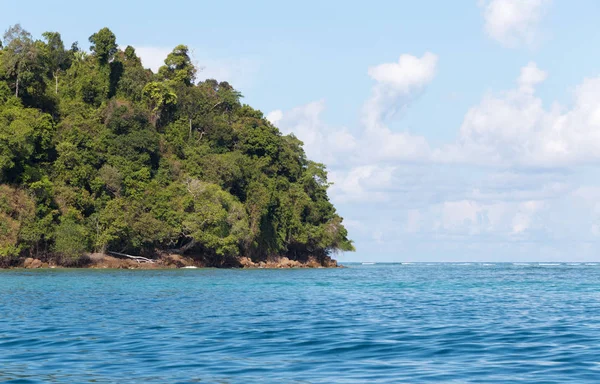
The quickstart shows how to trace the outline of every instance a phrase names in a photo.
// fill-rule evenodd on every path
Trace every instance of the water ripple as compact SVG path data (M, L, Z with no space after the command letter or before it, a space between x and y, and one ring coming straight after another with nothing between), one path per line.
M270 270L246 271L218 270L132 271L0 271L0 382L15 383L129 382L134 383L253 382L330 383L398 382L489 383L523 382L532 383L597 382L600 375L600 269L584 263L490 263L424 264L418 263L387 265L379 263L336 270Z

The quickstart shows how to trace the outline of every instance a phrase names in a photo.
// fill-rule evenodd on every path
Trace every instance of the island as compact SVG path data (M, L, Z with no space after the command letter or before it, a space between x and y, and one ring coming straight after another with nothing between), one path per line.
M114 268L199 267L332 267L338 265L331 257L337 252L355 250L342 221L327 195L329 184L325 165L308 160L301 141L293 135L284 135L259 111L241 102L242 95L226 81L196 79L197 71L186 45L176 46L156 73L144 67L132 45L121 49L113 32L106 27L89 36L89 53L74 43L67 50L59 32L46 32L38 40L17 24L8 29L0 42L0 268L50 266Z

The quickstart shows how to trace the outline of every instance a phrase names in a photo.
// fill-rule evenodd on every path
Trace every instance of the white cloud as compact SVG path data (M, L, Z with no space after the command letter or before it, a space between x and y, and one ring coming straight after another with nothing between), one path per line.
M386 125L386 121L408 105L424 88L434 78L438 57L430 52L424 54L421 58L407 54L401 55L397 62L382 64L369 68L368 73L371 78L376 81L372 89L371 96L363 105L363 130L357 135L344 128L333 128L322 122L321 114L325 107L324 100L313 102L288 111L274 110L267 114L267 119L280 128L283 133L293 133L304 142L307 155L319 161L334 165L343 157L345 162L349 162L348 156L351 155L351 163L368 164L384 160L397 160L410 161L427 159L431 153L426 138L405 132L394 132Z
M441 221L436 226L441 226L445 229L453 230L455 229L459 229L466 226L475 229L477 228L478 214L481 210L481 206L473 201L464 200L460 201L453 201L442 203Z
M406 54L401 55L398 62L382 64L369 68L368 74L376 82L372 89L370 98L366 101L363 107L363 122L365 130L361 141L365 149L362 154L363 161L371 162L381 160L416 160L428 157L430 149L425 138L405 132L393 132L385 123L399 112L406 108L435 76L438 58L435 54L427 52L421 58Z
M407 54L402 54L397 63L385 63L369 68L368 72L369 76L378 82L379 84L388 86L398 92L407 93L411 92L430 82L434 78L437 61L437 56L429 52L427 52L420 58Z
M325 100L320 100L303 105L284 112L280 110L275 110L267 114L266 118L273 124L279 127L283 134L288 134L292 133L304 143L304 148L308 157L312 160L326 163L330 165L335 165L340 160L340 156L348 153L354 150L357 146L356 139L344 128L337 128L331 127L324 123L321 118L321 114L325 107Z
M547 76L547 72L540 70L534 62L530 62L529 64L521 69L521 73L518 79L519 90L524 93L534 93L534 86L546 80Z
M490 37L496 40L505 46L512 47L523 44L530 45L534 43L538 37L538 28L545 9L551 0L492 0L479 2L484 6L483 14L485 23L485 30Z
M374 85L371 96L365 103L363 113L363 130L355 135L345 128L333 128L322 121L321 115L325 107L324 100L315 102L283 112L276 110L266 116L286 133L292 132L304 142L309 157L334 165L342 161L350 165L408 162L458 163L507 167L567 167L576 164L594 163L600 160L600 77L586 79L573 90L574 100L569 109L555 103L547 108L534 91L549 76L532 61L522 68L514 89L485 95L479 103L468 110L460 127L457 140L451 144L432 149L425 137L405 132L394 132L386 124L386 116L406 106L433 77L435 57L426 55L421 58L401 59L394 69L377 69L373 78L383 80ZM407 72L415 74L414 81L409 81L397 68L407 68ZM429 70L416 71L410 68L419 61ZM386 65L373 68L388 68Z
M368 75L376 81L372 89L371 97L365 102L363 109L363 131L358 135L351 134L346 128L333 128L322 122L321 115L326 105L323 100L307 104L288 111L275 110L267 114L267 119L280 128L283 133L292 133L305 143L304 148L309 158L335 166L344 162L345 167L329 174L336 184L330 191L337 201L385 200L387 195L382 188L391 186L394 167L378 163L393 160L411 161L429 158L430 148L425 138L404 132L394 132L387 127L386 121L403 108L434 78L437 62L437 56L431 53L426 53L420 58L410 55L401 55L398 62L382 64L369 68Z
M395 168L387 166L368 165L364 165L353 168L346 172L342 171L332 171L329 175L333 185L330 190L330 194L334 200L341 203L361 201L367 201L374 202L387 200L389 196L386 191L392 184L393 175Z
M274 110L266 115L266 119L274 125L278 125L281 120L282 120L283 116L283 111L279 110Z
M534 216L539 210L543 208L544 203L539 201L527 201L519 204L517 212L513 218L512 225L512 230L513 234L519 234L531 228Z
M522 236L528 231L534 229L545 229L537 216L546 206L545 202L536 200L519 202L509 202L501 201L490 203L484 203L474 200L464 199L455 201L449 201L430 206L423 215L421 227L422 230L431 229L436 233L457 236L486 236L493 235L506 241L513 241L518 239L514 236Z
M202 81L208 79L215 79L219 81L227 81L235 87L239 89L251 86L256 74L259 70L259 61L251 58L209 58L197 53L194 48L190 48L190 55L192 60L198 69L197 80ZM135 47L137 55L141 58L143 65L156 73L161 66L164 65L164 61L173 48L163 47L140 46Z
M545 108L541 99L535 95L535 86L543 81L547 76L545 72L538 69L535 63L530 63L520 71L517 88L503 93L486 95L480 103L468 111L461 126L457 143L435 150L434 161L456 161L475 164L491 164L503 166L546 167L564 167L576 164L600 162L600 82L600 78L588 78L575 88L573 105L569 110L555 103L549 108Z
M168 55L172 50L172 48L156 47L142 46L138 46L140 47L135 47L136 53L140 58L144 67L150 68L155 74L161 66L164 65L164 61Z
M571 196L570 207L573 211L578 208L584 210L587 214L587 221L584 214L576 218L581 223L588 226L589 232L594 236L600 236L600 187L594 186L581 186L572 192Z
M385 129L383 125L385 121L407 106L418 93L422 91L425 86L432 81L435 75L438 58L434 54L427 52L420 58L406 54L400 56L398 62L382 64L369 68L368 75L377 82L373 87L371 96L364 105L364 124L369 131L377 131Z
M425 137L403 132L394 132L388 125L390 118L407 107L435 77L437 57L428 53L421 58L403 55L399 62L371 67L369 74L375 82L363 107L361 123L353 134L345 128L328 126L322 119L325 103L321 100L286 111L274 110L266 116L286 133L293 132L304 142L308 157L332 165L330 195L342 214L350 219L350 227L372 246L383 239L392 253L400 249L429 249L436 258L454 258L466 250L483 259L514 259L518 256L543 259L559 258L569 246L594 241L600 233L600 189L574 189L582 182L574 173L574 165L598 163L600 157L600 78L587 78L573 90L574 102L567 108L556 103L545 105L535 91L549 76L532 61L524 66L509 91L487 94L466 113L455 140L447 145L432 149ZM455 256L440 255L441 247ZM359 214L349 216L344 210ZM489 248L490 243L495 244L493 252Z

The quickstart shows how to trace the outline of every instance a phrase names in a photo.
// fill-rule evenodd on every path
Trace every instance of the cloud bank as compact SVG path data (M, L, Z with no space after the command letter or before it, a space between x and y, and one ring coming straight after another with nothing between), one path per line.
M402 55L397 62L385 63L368 68L367 73L374 83L364 103L358 129L353 130L324 123L321 115L326 106L324 99L287 111L275 110L267 116L286 133L292 132L305 142L307 154L331 166L330 178L334 183L330 193L337 204L353 214L349 217L362 238L371 239L370 248L395 243L399 250L403 244L418 241L433 243L449 249L467 241L473 252L496 242L510 252L531 252L532 257L547 259L564 255L565 250L544 246L544 253L538 253L532 244L581 245L581 258L590 257L588 243L597 241L600 234L600 187L581 185L579 167L600 164L600 78L587 78L574 88L571 103L566 107L556 102L546 105L536 93L537 88L551 75L532 62L526 63L515 76L514 86L509 89L485 94L480 101L467 110L454 140L434 148L425 137L392 130L387 124L419 96L435 78L439 59L435 54L426 53L421 56Z

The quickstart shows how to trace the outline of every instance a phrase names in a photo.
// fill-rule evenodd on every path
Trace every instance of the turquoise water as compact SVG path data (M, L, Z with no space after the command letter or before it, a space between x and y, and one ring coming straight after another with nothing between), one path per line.
M266 382L329 383L400 382L489 383L526 382L531 383L600 382L600 265L465 264L353 265L348 269L322 270L223 270L99 271L92 270L0 271L0 382L19 383L191 383L195 382L240 383Z

